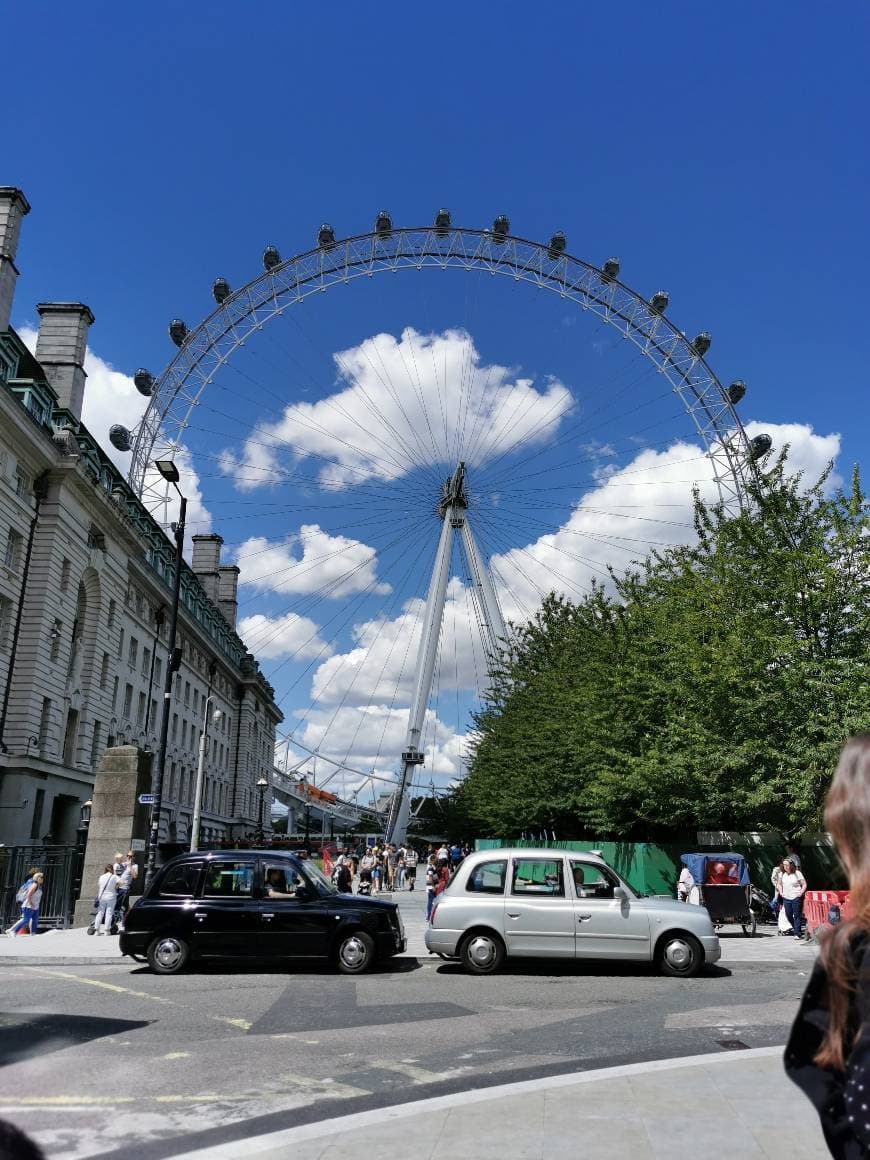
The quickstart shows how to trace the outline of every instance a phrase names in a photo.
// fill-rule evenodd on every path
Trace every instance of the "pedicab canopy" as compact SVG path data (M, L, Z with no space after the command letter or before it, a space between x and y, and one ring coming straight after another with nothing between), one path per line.
M745 858L741 854L731 853L686 853L681 855L681 861L688 869L697 885L735 885L746 886L750 885L750 878Z

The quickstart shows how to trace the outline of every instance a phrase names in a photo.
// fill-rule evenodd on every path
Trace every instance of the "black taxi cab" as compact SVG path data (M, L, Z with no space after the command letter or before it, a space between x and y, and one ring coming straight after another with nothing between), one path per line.
M333 961L343 973L356 974L368 970L380 959L403 953L407 940L397 904L387 900L340 893L314 863L280 851L234 850L182 854L161 868L144 894L130 907L120 938L120 953L147 960L152 970L160 974L176 974L192 961L218 958L235 961L256 960L320 959Z

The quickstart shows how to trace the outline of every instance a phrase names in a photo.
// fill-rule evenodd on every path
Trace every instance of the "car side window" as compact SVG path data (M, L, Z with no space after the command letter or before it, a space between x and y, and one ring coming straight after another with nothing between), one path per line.
M466 888L468 892L500 895L504 893L507 867L507 860L496 860L482 863L472 870L467 881Z
M253 862L227 861L213 861L206 866L205 880L202 892L202 897L222 897L239 898L252 896L254 869Z
M514 859L513 870L512 893L516 895L539 895L555 897L564 897L563 863L562 859Z
M284 862L265 862L263 866L263 872L262 893L265 898L295 898L298 887L306 885L301 876L294 867Z
M201 863L187 863L169 869L159 885L158 892L158 898L193 898L195 894L197 885L202 867Z
M570 864L575 893L578 898L593 898L614 899L614 887L620 883L604 868L595 864L572 859Z

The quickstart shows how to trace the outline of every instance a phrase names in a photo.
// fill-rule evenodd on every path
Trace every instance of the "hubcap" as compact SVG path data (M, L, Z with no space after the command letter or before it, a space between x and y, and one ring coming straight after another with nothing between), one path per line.
M490 939L484 936L476 936L470 941L468 953L470 958L475 965L479 967L485 967L491 965L496 956L496 948L494 942Z
M172 938L165 938L160 941L155 953L155 957L160 966L166 969L170 969L177 966L182 957L182 949L178 941Z
M692 957L691 948L685 941L679 940L674 940L667 945L665 952L666 961L673 967L677 969L684 969L690 965Z
M350 967L358 967L365 962L367 952L365 944L357 937L353 936L345 940L341 949L341 958L343 963Z

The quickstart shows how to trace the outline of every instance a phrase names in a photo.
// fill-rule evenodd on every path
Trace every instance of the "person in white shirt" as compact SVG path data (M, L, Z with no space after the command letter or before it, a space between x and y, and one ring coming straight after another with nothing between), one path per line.
M97 912L92 925L94 933L98 935L107 935L111 932L117 900L117 894L120 883L120 877L115 872L113 866L107 864L98 882L97 891Z
M682 868L677 884L677 900L683 902L687 902L690 893L695 884L693 876L687 867Z
M779 884L779 894L783 901L783 906L795 937L800 938L802 931L802 900L807 888L806 880L790 858L785 858L782 864L783 869Z

